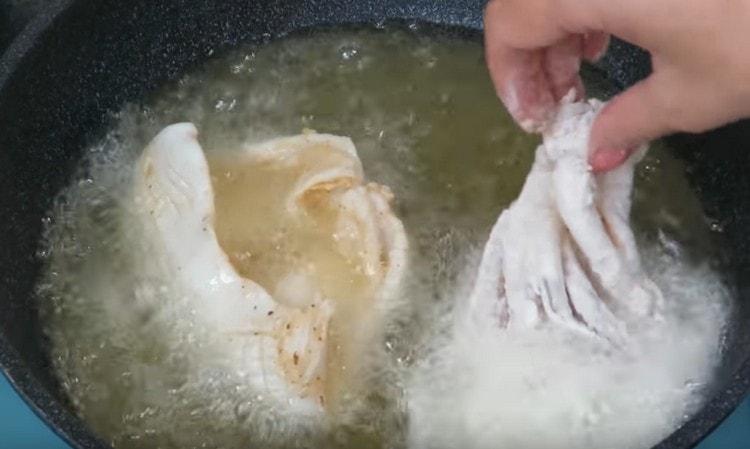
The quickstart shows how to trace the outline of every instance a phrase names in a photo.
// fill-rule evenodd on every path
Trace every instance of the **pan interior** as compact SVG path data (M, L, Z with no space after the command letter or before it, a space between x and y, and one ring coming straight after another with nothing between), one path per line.
M122 319L127 307L110 316L103 302L126 304L132 296L160 288L145 289L132 248L121 232L127 225L122 206L129 187L129 170L142 148L158 130L174 122L191 121L197 125L208 156L236 148L243 142L297 133L306 128L352 136L369 178L392 187L397 199L397 212L408 230L416 265L406 288L409 304L383 344L385 356L382 372L371 380L381 391L365 398L371 412L338 426L319 443L325 447L372 447L404 443L407 411L403 409L403 375L428 355L419 351L440 329L434 314L456 299L465 276L497 215L517 196L531 162L536 141L518 132L494 96L477 40L414 26L409 28L345 29L292 36L268 44L246 46L217 56L141 101L128 104L112 118L109 133L86 150L73 176L44 219L45 239L37 256L46 266L39 288L51 359L66 396L80 415L104 438L123 447L181 447L199 441L209 446L242 447L257 441L258 435L283 431L261 428L251 412L255 399L235 393L242 384L225 372L222 379L193 379L181 369L183 343L161 344L159 332L147 318ZM672 244L679 245L681 263L710 266L714 271L724 272L723 227L707 217L685 173L691 164L678 158L664 145L658 143L638 170L634 222L643 246L666 256ZM597 70L587 70L587 84L592 95L605 96L613 90ZM703 395L712 393L712 385L697 384ZM170 393L154 400L155 390ZM129 328L121 323L140 323L144 326Z

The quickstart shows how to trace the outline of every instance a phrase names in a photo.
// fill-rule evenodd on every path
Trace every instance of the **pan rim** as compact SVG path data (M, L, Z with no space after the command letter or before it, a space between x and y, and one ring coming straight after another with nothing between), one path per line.
M85 421L74 412L59 402L33 375L21 356L0 332L0 372L28 406L50 429L74 449L89 449L110 447L89 430ZM739 405L745 398L750 390L750 354L747 354L724 386L720 387L701 408L679 427L652 448L665 449L683 447L693 447L711 434ZM64 12L79 0L51 0L45 9L32 19L12 41L0 58L0 94L4 91L19 66L39 42L53 27L64 19ZM473 29L465 25L443 24L447 27ZM481 27L473 31L482 32Z

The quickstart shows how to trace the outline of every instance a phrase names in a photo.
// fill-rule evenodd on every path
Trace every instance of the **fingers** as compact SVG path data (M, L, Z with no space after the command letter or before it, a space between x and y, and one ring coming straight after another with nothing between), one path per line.
M492 79L499 97L513 118L522 128L528 132L538 131L547 120L555 106L555 101L543 68L544 60L544 51L523 51L495 45L487 45L487 60Z
M485 10L484 19L485 36L488 43L498 42L513 49L532 50L548 46L560 40L568 34L561 26L559 22L559 7L549 0L494 0L489 2Z
M548 2L540 1L500 1L496 0L489 3L485 12L485 56L492 80L498 95L516 122L527 131L538 131L555 109L555 96L545 68L547 62L545 47L562 38L564 34L549 23Z
M642 17L655 8L667 15L672 5L654 6L648 0L632 0L615 4L605 0L582 2L578 0L492 0L487 6L484 17L486 58L492 79L497 93L515 120L527 131L539 131L554 112L558 101L573 89L578 99L585 95L578 71L581 59L593 61L601 57L607 49L610 33L647 47L650 41L639 31L644 27ZM608 146L609 152L598 155L592 162L601 169L613 167L622 162L629 154L626 147Z
M594 171L600 172L610 170L620 165L642 144L673 131L672 122L668 112L668 101L664 98L657 75L652 75L613 99L603 110L597 118L593 126L590 142L590 164Z
M543 68L556 104L572 90L576 100L583 98L585 93L582 81L579 75L580 64L584 51L583 36L577 35L572 35L546 49Z
M566 38L548 48L530 51L513 49L489 40L486 45L488 67L498 95L516 122L529 132L540 131L554 112L559 101L572 90L576 99L583 98L585 91L579 75L580 64L584 49L582 36L574 35Z
M608 42L608 36L601 33L580 34L567 32L560 24L549 2L541 0L523 1L491 1L485 12L485 38L486 60L497 93L516 122L527 131L540 131L554 113L557 103L572 90L576 99L582 98L585 93L578 71L583 57L593 59L604 53Z

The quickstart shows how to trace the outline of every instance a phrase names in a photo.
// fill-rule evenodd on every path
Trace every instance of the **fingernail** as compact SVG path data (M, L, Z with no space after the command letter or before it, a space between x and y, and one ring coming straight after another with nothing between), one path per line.
M617 167L623 163L630 154L630 150L620 149L602 149L595 152L591 157L589 162L594 172L601 172L608 171Z
M538 123L530 119L526 119L518 122L519 126L527 133L536 133L541 131L542 126Z
M592 62L597 62L601 60L607 52L609 47L609 38L607 38L606 42L599 50L598 48L598 52L593 55Z

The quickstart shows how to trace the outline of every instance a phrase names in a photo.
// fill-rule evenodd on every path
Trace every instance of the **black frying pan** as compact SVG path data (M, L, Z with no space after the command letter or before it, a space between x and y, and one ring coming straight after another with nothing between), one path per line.
M125 102L135 100L204 59L210 50L220 51L235 45L279 36L298 30L336 24L361 24L409 20L461 28L465 34L479 40L484 0L228 0L212 1L168 0L139 0L51 1L14 42L0 60L0 285L0 365L17 389L41 417L76 448L106 448L71 411L51 371L32 293L41 266L35 255L43 218L55 194L70 181L71 173L85 146L104 134L108 112L119 110ZM667 143L687 162L689 179L703 202L707 214L724 228L727 281L736 288L741 301L738 319L730 334L726 356L712 399L696 416L656 447L660 449L692 447L718 425L743 398L750 385L750 267L750 199L750 153L744 147L750 143L750 124L741 123L701 136L672 136ZM648 55L617 41L597 70L621 89L649 73ZM7 38L0 27L0 40Z

